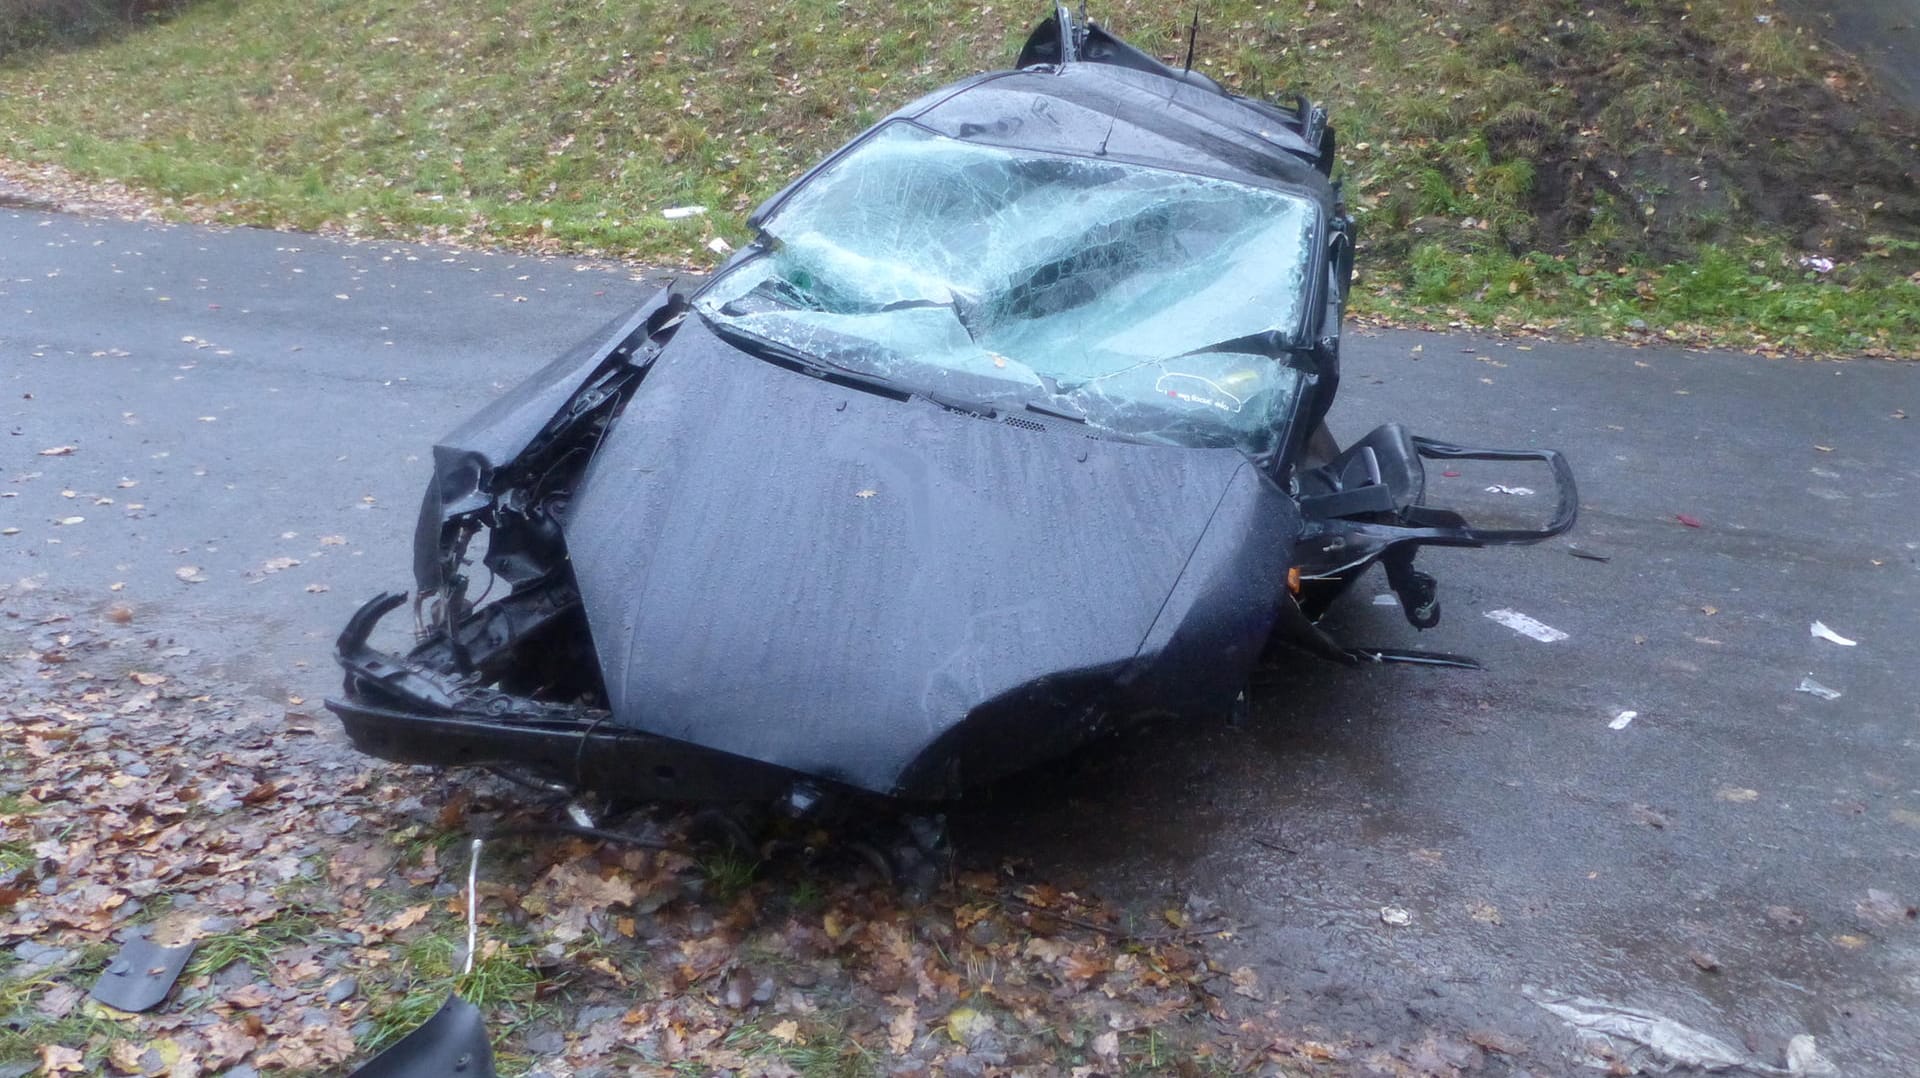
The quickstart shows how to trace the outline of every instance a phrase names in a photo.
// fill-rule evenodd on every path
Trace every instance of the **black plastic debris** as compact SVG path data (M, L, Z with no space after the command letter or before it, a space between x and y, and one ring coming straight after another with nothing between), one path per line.
M427 1021L352 1074L349 1078L494 1078L495 1073L490 1041L479 1009L453 994Z
M192 942L173 947L161 946L143 938L136 938L128 941L110 962L91 991L92 999L125 1012L145 1012L163 1000L186 965L194 949Z

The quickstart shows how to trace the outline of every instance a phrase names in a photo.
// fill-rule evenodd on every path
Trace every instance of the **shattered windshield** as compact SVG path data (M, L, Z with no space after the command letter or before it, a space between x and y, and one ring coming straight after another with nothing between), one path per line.
M1178 445L1232 445L1263 452L1298 389L1301 374L1276 357L1201 350L1271 330L1290 338L1300 331L1315 233L1316 207L1304 197L1229 181L1118 162L975 144L897 121L876 133L790 196L763 224L765 253L740 263L709 286L695 303L715 323L848 370L880 377L909 390L942 392L977 400L1030 402L1126 436Z

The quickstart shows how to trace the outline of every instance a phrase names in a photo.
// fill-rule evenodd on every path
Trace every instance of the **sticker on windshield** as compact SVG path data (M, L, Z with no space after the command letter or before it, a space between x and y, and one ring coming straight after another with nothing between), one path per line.
M1163 373L1156 381L1155 390L1169 397L1183 402L1210 406L1229 413L1238 413L1244 404L1244 399L1229 392L1215 381L1198 375L1178 372Z

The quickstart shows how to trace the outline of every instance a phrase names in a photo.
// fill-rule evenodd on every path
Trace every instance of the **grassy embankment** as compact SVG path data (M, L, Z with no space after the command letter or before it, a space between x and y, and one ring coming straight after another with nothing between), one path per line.
M1912 118L1887 111L1849 60L1822 48L1762 0L1602 0L1591 4L1344 0L1225 0L1203 6L1198 68L1251 95L1303 90L1329 102L1343 138L1344 175L1363 230L1361 313L1409 322L1634 335L1761 349L1836 354L1920 356L1920 199ZM975 69L1008 63L1041 5L996 5L971 11L926 0L661 5L600 0L253 0L204 0L174 20L91 47L22 52L0 67L0 161L59 166L80 180L119 179L190 216L259 224L544 247L699 266L715 260L704 245L715 233L739 244L747 210L822 152L918 92ZM1188 12L1127 0L1091 12L1146 49L1179 54ZM688 203L711 207L708 216L667 222L659 210Z

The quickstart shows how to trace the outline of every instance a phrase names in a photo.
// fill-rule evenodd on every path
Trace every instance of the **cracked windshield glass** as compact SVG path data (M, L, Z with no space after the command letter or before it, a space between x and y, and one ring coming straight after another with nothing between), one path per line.
M1025 402L1086 419L1089 425L1126 437L1173 445L1267 449L1303 376L1274 357L1204 349L1271 330L1290 337L1300 329L1315 231L1315 208L1304 198L1240 183L1124 163L975 144L897 121L882 129L789 198L763 225L768 250L721 276L696 302L715 323L851 371L883 377L904 389L999 402Z

